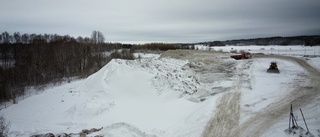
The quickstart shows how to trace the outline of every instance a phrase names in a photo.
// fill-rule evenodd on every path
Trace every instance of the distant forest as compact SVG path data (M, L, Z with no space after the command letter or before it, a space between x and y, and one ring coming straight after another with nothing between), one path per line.
M111 60L115 58L128 59L134 59L133 53L137 50L153 50L162 51L170 49L176 49L181 47L170 44L155 43L139 45L124 44L118 43L106 43L104 36L100 31L93 31L91 37L80 37L75 38L68 35L61 36L56 34L20 34L18 31L11 35L7 32L0 33L0 102L13 101L11 102L16 103L16 97L24 96L27 87L41 87L51 83L57 83L72 78L82 78L90 75L97 71Z
M311 46L320 45L320 36L318 35L314 36L303 36L285 37L275 37L263 38L245 39L233 40L219 41L201 42L197 44L204 44L210 46L217 46L234 45L238 46L255 45L281 45L285 46L290 45L302 45Z

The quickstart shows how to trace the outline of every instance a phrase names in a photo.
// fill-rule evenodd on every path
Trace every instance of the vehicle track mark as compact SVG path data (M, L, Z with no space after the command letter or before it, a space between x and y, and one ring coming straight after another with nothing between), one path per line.
M240 113L240 104L241 92L228 92L223 95L217 108L215 115L209 122L207 126L203 136L206 137L229 137L230 135L230 130L232 130L238 126L239 125Z

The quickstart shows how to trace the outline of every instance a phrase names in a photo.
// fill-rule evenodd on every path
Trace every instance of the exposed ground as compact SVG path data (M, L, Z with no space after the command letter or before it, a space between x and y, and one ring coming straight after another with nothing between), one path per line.
M209 122L203 135L205 137L224 136L229 137L231 133L232 132L228 132L232 129L234 129L239 125L240 111L240 102L241 92L228 92L223 95L219 104L217 107L217 110L214 116Z

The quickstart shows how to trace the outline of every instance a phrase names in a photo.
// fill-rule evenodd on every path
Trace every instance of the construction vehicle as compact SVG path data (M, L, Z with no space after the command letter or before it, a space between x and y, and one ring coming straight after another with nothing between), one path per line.
M269 68L267 69L267 73L280 73L280 72L277 66L277 62L271 62Z
M244 59L248 59L252 58L251 53L247 52L243 52L240 54L231 55L230 57L233 58L237 60Z

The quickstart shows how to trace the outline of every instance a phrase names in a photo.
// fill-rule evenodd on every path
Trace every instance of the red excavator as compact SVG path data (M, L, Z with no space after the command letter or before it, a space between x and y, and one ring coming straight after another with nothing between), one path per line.
M243 52L240 54L231 55L230 57L233 58L237 60L244 59L248 59L252 58L251 53L247 52Z

